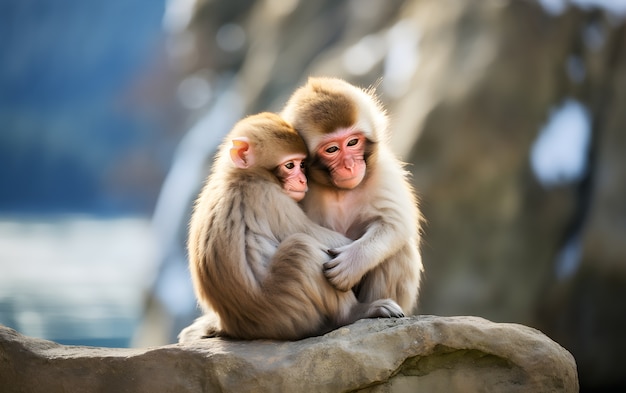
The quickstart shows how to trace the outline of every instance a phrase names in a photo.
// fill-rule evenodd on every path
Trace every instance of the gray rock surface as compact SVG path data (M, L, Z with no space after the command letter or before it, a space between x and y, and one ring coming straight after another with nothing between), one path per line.
M428 391L439 392L578 392L578 380L575 359L562 347L537 330L517 324L499 324L475 317L449 317L420 316L400 319L364 320L322 336L293 342L255 341L234 341L214 338L184 345L179 344L147 349L123 349L65 346L43 340L26 337L6 327L0 327L0 384L3 392L132 392L286 391L336 392L353 391L378 392Z

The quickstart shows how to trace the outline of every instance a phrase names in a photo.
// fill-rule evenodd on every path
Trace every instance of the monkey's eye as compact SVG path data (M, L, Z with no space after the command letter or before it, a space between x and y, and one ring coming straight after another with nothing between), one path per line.
M305 163L303 160L300 164L300 168L304 169L305 167Z
M286 168L290 170L294 168L295 166L296 165L292 162L288 162L284 165L285 167Z
M338 151L340 149L336 146L332 146L325 149L326 154L327 153L334 153Z
M354 139L349 140L347 144L347 146L356 146L354 145L358 144L359 140L358 138L354 138Z

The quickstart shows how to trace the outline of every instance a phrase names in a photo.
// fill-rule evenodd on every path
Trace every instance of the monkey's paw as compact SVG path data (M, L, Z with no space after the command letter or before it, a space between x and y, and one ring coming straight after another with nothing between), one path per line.
M380 317L385 318L390 318L394 317L399 318L405 316L400 306L394 301L390 299L380 299L371 303L370 308L370 318L376 318Z
M362 277L362 275L358 270L358 258L351 257L349 250L343 251L339 248L334 250L329 250L329 254L335 256L331 260L323 264L323 272L326 277L332 286L341 291L347 292L356 285Z
M178 335L179 343L183 343L207 338L218 337L222 335L220 328L220 322L219 317L214 313L210 312L199 317L189 326L183 329Z

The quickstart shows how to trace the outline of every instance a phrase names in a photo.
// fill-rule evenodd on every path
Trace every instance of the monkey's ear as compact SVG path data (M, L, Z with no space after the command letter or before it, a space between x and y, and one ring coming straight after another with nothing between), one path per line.
M247 137L238 137L232 139L232 146L230 150L230 155L233 162L238 168L245 169L249 167L253 164L253 155L249 140Z

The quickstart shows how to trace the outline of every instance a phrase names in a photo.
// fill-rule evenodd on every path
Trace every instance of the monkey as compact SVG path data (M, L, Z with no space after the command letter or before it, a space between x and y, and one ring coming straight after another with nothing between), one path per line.
M416 312L420 284L423 267L419 249L421 237L421 217L415 192L409 181L405 165L391 151L388 132L388 117L373 88L367 90L356 87L341 79L311 76L306 84L295 90L284 107L280 115L293 126L305 141L310 155L308 167L309 190L301 204L306 213L314 222L343 234L355 241L332 249L333 259L324 263L324 272L330 283L339 290L353 290L360 302L370 302L378 299L391 298L399 304L406 315Z
M205 313L178 336L180 342L216 335L239 339L261 339L294 340L322 334L362 318L403 317L401 307L390 299L378 299L372 302L360 303L352 292L336 290L325 278L322 265L331 259L327 249L346 246L351 240L308 219L296 201L303 199L307 186L307 179L303 171L307 151L303 141L293 128L277 114L267 112L247 117L239 121L225 138L216 155L211 172L195 204L190 221L188 244L189 266L196 296Z

